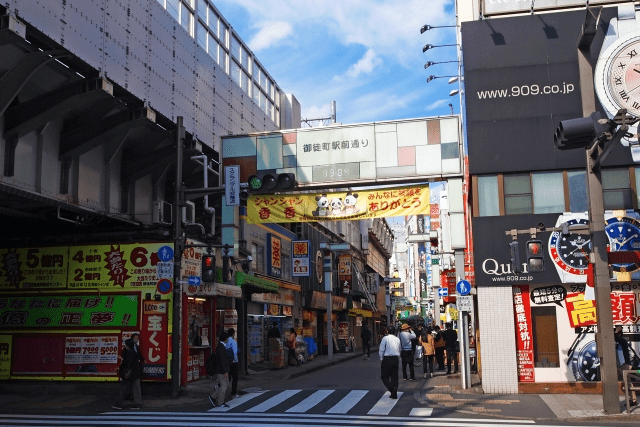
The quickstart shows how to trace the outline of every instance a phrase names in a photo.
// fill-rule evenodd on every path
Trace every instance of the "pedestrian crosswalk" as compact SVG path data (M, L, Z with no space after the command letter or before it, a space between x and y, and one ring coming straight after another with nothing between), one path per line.
M491 427L522 426L551 427L551 425L537 424L532 420L482 419L476 418L439 418L424 416L399 416L359 415L308 414L286 413L266 413L156 412L118 412L93 415L30 415L0 414L0 425L4 427L82 427L86 426L99 427L115 426L122 427L135 426L176 427L255 427L286 427L290 426L313 427L348 427L379 426L410 427ZM571 427L586 427L571 424ZM562 424L553 424L558 427Z
M263 391L259 393L249 393L227 402L228 407L218 407L212 408L207 412L222 413L276 413L299 414L309 413L314 414L327 414L344 415L350 413L360 413L370 415L381 415L385 416L390 414L402 397L403 392L397 392L398 399L391 399L389 392L366 390L341 390L323 389L314 391L303 390Z

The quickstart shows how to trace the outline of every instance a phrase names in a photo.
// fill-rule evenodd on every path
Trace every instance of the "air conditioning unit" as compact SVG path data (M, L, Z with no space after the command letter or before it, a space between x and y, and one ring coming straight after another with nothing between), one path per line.
M152 222L156 224L171 225L172 223L172 205L166 201L160 200L153 203Z
M182 208L182 221L186 224L191 224L195 222L195 203L187 200L186 204L187 206Z

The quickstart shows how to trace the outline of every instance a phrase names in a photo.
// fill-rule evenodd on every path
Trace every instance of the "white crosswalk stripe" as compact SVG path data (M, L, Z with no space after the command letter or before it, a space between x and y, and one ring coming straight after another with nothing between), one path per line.
M301 402L290 408L285 411L291 413L304 413L318 404L327 397L335 391L333 390L319 390Z
M387 391L378 401L371 409L368 413L368 415L388 415L397 403L400 398L403 394L403 392L397 392L397 399L390 399L390 392Z
M261 403L260 404L249 409L245 412L255 412L259 413L261 412L265 412L274 407L282 403L286 400L303 390L285 390L280 393Z
M345 414L357 404L368 392L367 390L351 390L343 399L325 413L329 414Z
M238 398L233 399L227 403L228 407L218 407L210 409L209 412L226 412L231 410L241 405L246 403L251 400L264 394L267 391L258 391L260 392L248 393L243 395Z

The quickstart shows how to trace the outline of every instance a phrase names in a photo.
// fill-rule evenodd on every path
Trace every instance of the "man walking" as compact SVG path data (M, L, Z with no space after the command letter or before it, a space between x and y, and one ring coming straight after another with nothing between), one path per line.
M442 333L442 337L445 342L445 348L447 356L447 375L451 374L451 365L452 359L454 362L455 369L454 373L458 373L458 364L457 351L456 344L457 346L458 335L456 331L452 328L452 323L446 323L446 330Z
M444 366L445 364L444 359L445 343L440 330L440 327L436 325L434 328L433 339L434 337L436 359L438 366L437 370L445 370Z
M416 381L415 376L413 360L413 355L412 340L416 339L416 335L411 329L410 324L402 324L401 331L399 339L401 344L401 354L403 378L404 381L407 381L407 375L406 368L408 364L409 366L410 375L409 380L412 381Z
M231 391L231 397L239 397L237 392L238 378L238 350L237 343L234 338L235 331L232 327L228 331L229 339L225 345L227 352L230 357L230 363Z
M223 406L228 407L224 402L228 383L230 368L230 361L227 355L225 344L226 344L229 338L228 332L220 332L219 342L215 352L211 355L207 361L207 373L215 376L215 380L217 384L217 388L215 390L208 398L213 407Z
M364 359L369 359L370 357L370 349L371 333L369 329L368 328L367 324L363 324L361 335L362 342L363 354Z
M391 325L388 329L387 334L382 340L379 347L379 355L381 362L381 378L385 386L390 392L390 399L397 399L399 358L400 354L400 341L395 335L395 328Z

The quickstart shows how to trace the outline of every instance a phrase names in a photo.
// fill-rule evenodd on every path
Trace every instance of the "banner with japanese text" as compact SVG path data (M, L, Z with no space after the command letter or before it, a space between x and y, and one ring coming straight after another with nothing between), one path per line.
M139 296L134 294L126 295L79 295L75 296L61 295L15 296L0 298L0 328L21 328L66 327L72 328L79 327L134 327L138 324L139 302Z
M309 194L252 195L248 201L247 208L248 222L253 224L271 223L310 222L332 220L359 220L359 219L429 214L429 186L417 186L352 192Z
M70 247L68 284L69 288L80 289L108 289L155 288L161 279L171 281L173 264L173 245L164 243L142 243L140 244L123 244L76 246Z
M166 379L168 371L167 367L168 361L168 357L167 353L168 347L168 330L166 310L166 304L164 310L152 309L146 308L142 318L142 327L140 343L140 347L145 363L143 367L142 379ZM145 307L147 306L145 301Z
M516 352L518 375L519 382L535 382L534 361L534 353L532 335L532 329L531 308L529 298L529 285L520 285L518 286L513 286L513 298L515 322L516 342Z
M303 241L292 241L292 277L310 277L310 241L305 240Z
M67 280L68 254L68 247L21 248L0 249L0 289L4 290L21 289L65 289Z

